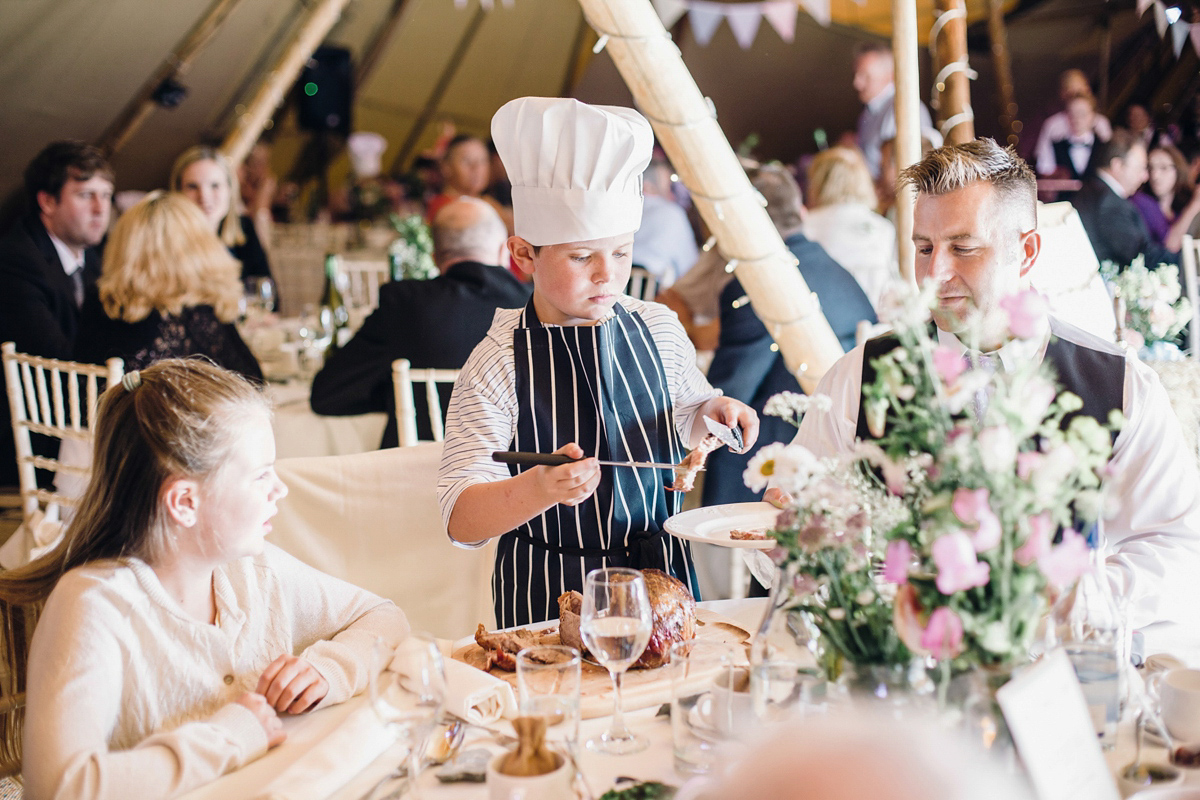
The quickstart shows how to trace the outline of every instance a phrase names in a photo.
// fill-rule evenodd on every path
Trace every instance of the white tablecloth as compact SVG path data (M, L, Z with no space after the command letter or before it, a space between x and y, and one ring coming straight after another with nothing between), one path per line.
M186 800L226 800L230 798L252 798L287 768L301 759L313 746L331 733L355 710L365 704L365 697L359 696L342 705L299 717L285 719L284 726L288 733L287 741L247 767L186 795ZM642 753L625 756L607 756L580 749L580 767L596 797L611 788L618 776L628 776L680 785L687 778L675 772L669 720L656 716L653 708L625 715L630 728L650 739L651 747ZM330 796L331 800L358 800L402 759L402 748L398 746L388 750L366 769ZM487 784L439 784L431 770L422 774L421 786L424 797L442 800L486 800ZM729 618L751 631L757 628L766 606L765 598L708 602L700 604ZM599 732L610 722L605 717L583 722L581 729L582 740ZM480 741L467 740L463 747L486 746L498 754L502 748L474 729L471 734Z
M349 455L378 449L386 422L386 415L382 413L335 417L314 414L309 404L310 384L306 382L290 382L285 384L270 383L268 390L275 407L273 426L276 442L277 458L288 458L333 455Z

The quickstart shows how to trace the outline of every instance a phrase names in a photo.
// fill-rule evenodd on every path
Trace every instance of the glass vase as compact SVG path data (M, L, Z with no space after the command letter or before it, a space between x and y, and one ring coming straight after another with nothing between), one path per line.
M837 682L852 704L890 715L898 719L928 713L934 708L931 698L931 685L926 677L923 661L915 660L909 664L859 664L843 661Z
M1002 763L1010 774L1016 774L1017 764L1015 747L1002 712L996 700L996 692L1012 678L1014 667L1010 665L985 665L938 677L938 706L943 719L947 724L962 731L967 738L982 750L990 753Z

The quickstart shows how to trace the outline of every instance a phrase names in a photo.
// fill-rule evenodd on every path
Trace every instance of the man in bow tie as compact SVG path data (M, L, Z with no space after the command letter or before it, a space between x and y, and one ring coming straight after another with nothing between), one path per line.
M1200 631L1195 615L1200 569L1200 483L1194 454L1187 451L1178 421L1155 372L1112 344L1047 316L1041 342L1007 341L1000 301L1028 286L1028 276L1039 255L1035 176L1023 159L987 138L937 149L901 174L901 184L916 190L913 239L916 245L916 278L923 287L934 283L937 301L933 314L939 344L966 352L968 326L978 317L971 346L985 353L998 369L1008 370L1027 358L1050 360L1063 387L1083 399L1083 412L1105 423L1111 410L1120 409L1128 421L1115 440L1109 494L1120 504L1116 515L1106 520L1108 574L1116 596L1127 600L1131 625L1138 628L1161 621L1188 625L1189 639ZM871 362L896 344L886 335L847 352L822 379L817 391L832 398L832 411L806 415L795 441L823 458L851 451L857 438L873 438L860 411L862 386L875 378Z

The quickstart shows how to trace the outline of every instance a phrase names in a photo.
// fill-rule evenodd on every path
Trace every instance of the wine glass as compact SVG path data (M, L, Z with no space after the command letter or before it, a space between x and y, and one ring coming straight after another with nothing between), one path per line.
M592 571L586 577L581 616L581 635L592 655L609 670L614 686L614 710L611 728L586 742L588 749L607 754L626 754L639 752L648 747L648 740L631 732L624 724L621 700L621 682L623 674L642 654L649 640L652 628L652 613L645 580L639 571L625 568L606 568Z
M249 309L254 309L264 313L274 312L276 305L276 292L273 280L266 276L251 276L243 279L246 302Z
M407 764L408 785L411 797L420 798L417 782L421 765L421 757L443 708L446 694L446 681L442 655L433 638L426 634L412 633L394 649L381 640L377 640L373 652L373 661L369 676L369 695L374 712L408 747Z

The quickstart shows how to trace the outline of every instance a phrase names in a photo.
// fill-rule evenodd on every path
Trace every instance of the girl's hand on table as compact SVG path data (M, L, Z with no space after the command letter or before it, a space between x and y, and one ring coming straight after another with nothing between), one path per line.
M286 734L276 713L262 694L251 692L246 692L234 702L251 711L255 716L267 735L268 741L268 748L272 748L282 743L286 738Z
M592 495L599 483L600 477L600 467L595 458L587 458L579 461L552 467L541 466L532 468L537 474L538 489L551 504L562 504L568 506L576 506ZM572 458L582 458L585 452L575 443L570 443L554 452Z
M329 689L328 683L306 659L291 655L281 655L266 668L261 676L256 690L277 713L299 714L309 710L325 697Z

